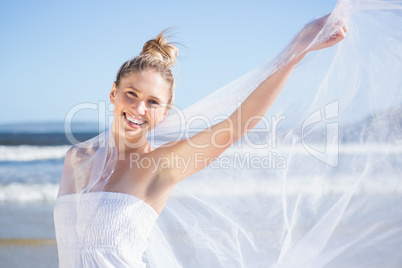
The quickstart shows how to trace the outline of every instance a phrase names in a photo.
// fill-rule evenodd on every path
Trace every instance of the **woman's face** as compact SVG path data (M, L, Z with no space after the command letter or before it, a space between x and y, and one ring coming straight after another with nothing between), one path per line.
M125 135L126 139L131 139L135 140L146 134L150 130L166 116L168 110L167 107L168 100L170 99L169 86L164 80L161 75L153 70L147 70L130 74L122 79L117 87L114 82L110 96L111 103L115 105L114 114L114 129L118 131L120 135Z

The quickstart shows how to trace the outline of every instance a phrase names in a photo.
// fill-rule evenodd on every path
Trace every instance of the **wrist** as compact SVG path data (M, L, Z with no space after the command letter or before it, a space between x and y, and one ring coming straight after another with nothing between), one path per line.
M305 51L303 52L294 58L290 63L290 65L297 65L305 56L308 52L309 51Z

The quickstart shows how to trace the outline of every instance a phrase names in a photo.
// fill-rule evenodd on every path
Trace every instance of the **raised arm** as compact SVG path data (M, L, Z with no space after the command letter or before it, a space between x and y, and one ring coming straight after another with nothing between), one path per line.
M309 51L316 50L332 46L345 38L346 26L341 26L340 23L333 25L331 29L333 33L320 41L315 41L326 26L326 22L329 15L311 22L301 31L290 45L279 58L281 62L278 70L271 75L264 81L251 93L231 116L222 122L218 123L186 140L183 140L173 145L161 148L160 153L166 156L170 155L171 159L170 176L175 182L179 181L200 170L206 167L235 142L256 126L260 119L264 116L279 94L295 67ZM186 163L186 167L176 165L173 157L182 159L183 163Z

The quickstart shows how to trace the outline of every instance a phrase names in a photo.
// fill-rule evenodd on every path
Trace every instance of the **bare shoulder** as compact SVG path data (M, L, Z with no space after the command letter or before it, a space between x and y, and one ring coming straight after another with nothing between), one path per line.
M165 188L167 189L173 187L170 172L168 160L157 149L145 154L129 153L124 160L120 159L116 165L115 170L110 178L106 190L111 191L128 193L144 199L148 196L154 195L156 191L163 192Z
M182 152L185 151L186 145L188 148L188 140L179 140L173 142L167 143L161 146L149 153L149 161L144 159L141 161L147 162L152 161L156 172L158 172L164 176L167 180L174 179L174 173L172 172L182 171L189 167L185 164L189 162L189 155Z

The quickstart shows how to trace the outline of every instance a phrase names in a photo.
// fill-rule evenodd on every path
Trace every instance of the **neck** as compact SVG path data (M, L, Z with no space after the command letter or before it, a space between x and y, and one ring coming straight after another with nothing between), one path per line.
M113 127L113 131L112 132L116 147L119 155L127 155L131 153L143 154L152 151L152 148L148 141L143 133L139 133L138 135L132 136L131 137L125 133L120 133L116 127Z

